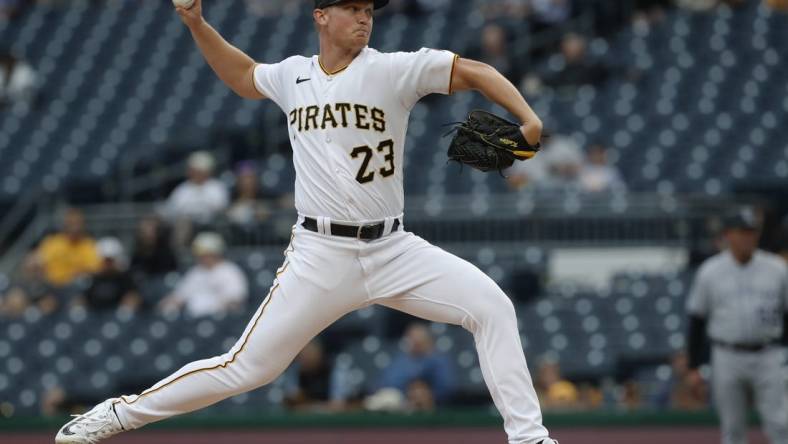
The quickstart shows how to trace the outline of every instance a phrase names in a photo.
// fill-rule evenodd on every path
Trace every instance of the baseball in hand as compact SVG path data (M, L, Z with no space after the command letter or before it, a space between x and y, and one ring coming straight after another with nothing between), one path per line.
M195 0L172 0L172 3L177 7L182 7L186 9L189 9L193 5Z

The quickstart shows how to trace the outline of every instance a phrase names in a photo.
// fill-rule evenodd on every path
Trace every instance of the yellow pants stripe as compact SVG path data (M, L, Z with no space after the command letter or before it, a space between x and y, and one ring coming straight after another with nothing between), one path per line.
M285 262L276 273L276 280L265 299L262 307L259 313L253 321L253 324L249 331L244 338L240 348L232 355L230 359L221 364L208 368L196 369L179 376L171 381L158 387L153 387L143 392L139 395L130 400L125 396L121 396L120 400L129 405L134 403L145 396L156 392L188 376L201 372L215 370L221 368L225 368L234 362L238 356L245 348L249 338L257 327L260 320L272 298L274 293L279 287L278 279L281 274L285 272L290 262L287 258L287 254L294 251L294 247L292 243L294 236L294 231L291 235L291 241L289 246L284 253L286 258Z

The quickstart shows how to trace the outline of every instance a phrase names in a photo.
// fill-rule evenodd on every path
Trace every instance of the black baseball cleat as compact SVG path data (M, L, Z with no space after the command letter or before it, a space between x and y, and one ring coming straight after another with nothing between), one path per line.
M536 444L559 444L558 441L551 439L545 439L547 440L543 440Z

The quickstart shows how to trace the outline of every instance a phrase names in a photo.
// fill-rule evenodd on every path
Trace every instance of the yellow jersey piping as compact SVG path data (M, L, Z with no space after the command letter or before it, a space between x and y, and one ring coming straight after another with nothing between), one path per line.
M327 75L332 76L340 73L347 69L350 65L350 63L343 67L333 72L329 72L324 66L321 61L319 55L318 57L318 62L319 66L323 72Z
M458 62L459 56L458 54L455 54L454 57L451 70L449 83L448 94L451 95L453 94L452 87L455 70L457 62Z

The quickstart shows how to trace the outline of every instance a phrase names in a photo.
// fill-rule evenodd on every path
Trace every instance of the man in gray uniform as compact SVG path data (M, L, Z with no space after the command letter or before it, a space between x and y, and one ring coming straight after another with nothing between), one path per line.
M788 267L780 257L758 249L759 229L751 211L743 210L726 218L724 236L727 246L726 250L708 259L699 269L687 305L690 316L688 342L690 365L696 381L701 381L697 374L704 337L707 333L711 343L712 388L721 422L723 444L745 444L747 440L748 392L752 394L771 444L788 444L788 408L785 395L786 389L782 371L782 351L779 343L786 342L788 319Z

